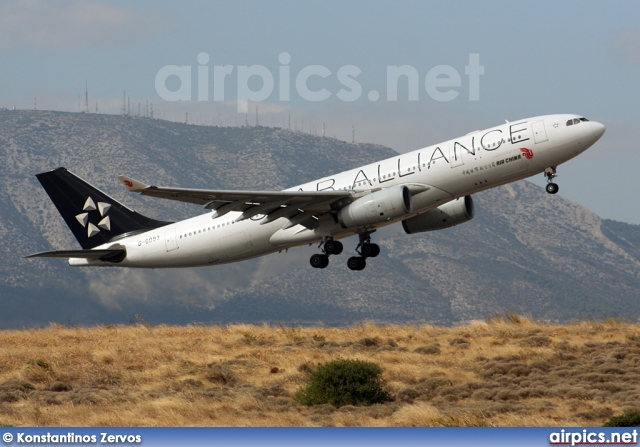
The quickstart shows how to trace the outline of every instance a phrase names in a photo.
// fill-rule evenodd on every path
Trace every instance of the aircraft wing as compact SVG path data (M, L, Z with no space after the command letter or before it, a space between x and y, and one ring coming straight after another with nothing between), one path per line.
M245 220L260 214L269 216L262 223L267 223L282 217L289 219L292 224L301 224L310 228L315 227L312 216L329 212L333 203L341 199L356 197L352 191L241 191L191 189L151 186L125 176L117 177L129 191L155 197L203 205L205 208L215 210L218 217L232 211L243 212L235 221Z

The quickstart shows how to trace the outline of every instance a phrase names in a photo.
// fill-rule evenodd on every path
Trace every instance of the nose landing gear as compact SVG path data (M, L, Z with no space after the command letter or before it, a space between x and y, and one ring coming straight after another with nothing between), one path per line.
M546 191L550 194L556 194L559 190L559 186L551 180L553 180L556 176L557 178L556 168L554 167L550 167L546 169L545 170L544 174L547 180Z

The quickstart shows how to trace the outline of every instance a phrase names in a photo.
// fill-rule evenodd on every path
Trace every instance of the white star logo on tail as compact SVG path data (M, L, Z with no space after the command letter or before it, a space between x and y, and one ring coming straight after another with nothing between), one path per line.
M108 231L110 230L110 218L106 215L112 205L104 202L98 202L97 206L91 197L88 197L83 207L84 212L75 216L78 221L83 227L87 228L87 233L88 237L92 237L100 232L100 229ZM95 211L97 210L102 218L98 223L97 226L92 223L88 222L89 212Z

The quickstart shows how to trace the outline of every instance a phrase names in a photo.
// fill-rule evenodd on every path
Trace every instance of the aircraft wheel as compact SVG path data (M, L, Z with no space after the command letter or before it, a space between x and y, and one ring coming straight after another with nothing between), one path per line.
M343 252L343 245L340 241L327 240L324 244L324 249L327 254L338 255Z
M366 267L366 263L365 258L361 257L350 257L347 263L349 269L351 270L358 271L362 270Z
M311 256L310 261L310 265L314 268L320 268L322 269L327 267L329 263L329 261L328 256L320 254L315 254Z
M361 249L362 255L365 257L377 257L380 253L380 249L379 245L371 243L363 244L363 245Z
M553 183L548 183L546 186L546 191L550 194L555 194L559 191L559 187L557 184Z

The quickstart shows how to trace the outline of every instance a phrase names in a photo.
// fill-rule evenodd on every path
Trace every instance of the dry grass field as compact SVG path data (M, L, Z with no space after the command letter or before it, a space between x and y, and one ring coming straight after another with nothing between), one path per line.
M55 325L43 329L0 331L0 425L143 426L560 426L601 425L612 415L640 407L640 326L619 321L594 321L563 325L543 324L515 315L507 315L452 328L432 326L379 326L368 324L347 328L232 325L228 326L150 326L141 319L138 325L71 328ZM290 396L304 383L305 373L316 365L339 357L366 360L381 365L386 386L396 400L383 405L334 407L329 405L307 407L294 402Z

